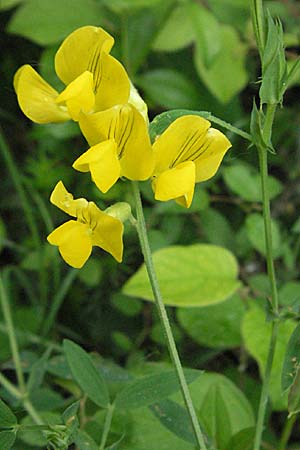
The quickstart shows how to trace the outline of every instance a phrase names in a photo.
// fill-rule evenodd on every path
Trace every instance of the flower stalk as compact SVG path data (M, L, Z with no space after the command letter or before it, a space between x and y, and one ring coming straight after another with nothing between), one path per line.
M137 217L136 225L140 243L149 279L152 289L158 314L163 328L169 352L177 374L183 398L191 421L195 436L196 441L200 450L207 450L204 438L195 410L184 374L182 366L176 346L170 324L160 291L156 274L153 263L147 232L139 188L138 182L133 181L132 185Z

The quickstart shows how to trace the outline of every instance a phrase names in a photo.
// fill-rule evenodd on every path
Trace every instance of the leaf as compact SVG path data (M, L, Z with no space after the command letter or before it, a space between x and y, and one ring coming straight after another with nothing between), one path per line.
M190 246L172 246L159 250L153 254L154 265L156 269L163 299L165 304L169 305L187 307L195 307L204 306L223 301L235 292L240 284L237 278L238 272L238 268L237 263L232 253L227 250L217 246L202 244L197 244ZM142 265L138 271L129 279L123 287L123 293L135 297L139 297L146 300L153 301L153 294L149 283L145 265Z
M180 385L175 371L169 371L167 372L163 372L143 377L132 382L118 394L115 401L116 407L130 409L138 408L150 405L160 400L169 396L180 389ZM194 370L190 370L185 373L188 384L197 379L202 372Z
M235 294L231 297L222 303L204 307L198 310L185 308L177 308L177 317L181 325L189 336L190 336L199 344L207 347L218 348L233 348L241 345L241 333L240 329L243 316L245 312L245 307L243 302L239 296Z
M26 0L17 10L10 21L7 30L10 33L23 36L42 46L54 44L60 41L77 28L86 25L92 25L99 26L104 17L103 10L97 1L93 0L51 0L51 2L42 0Z
M163 26L159 31L152 45L152 49L155 51L176 51L184 48L191 44L194 39L195 35L193 28L191 26L190 19L186 5L182 4L174 8L166 21Z
M162 0L103 0L103 3L110 9L117 14L126 14L134 12L135 10L142 9L144 8L153 6L155 4L160 2Z
M9 431L1 431L0 434L0 446L1 450L11 450L14 443L16 439L16 435L15 432Z
M194 445L197 444L195 439L194 432L192 427L191 422L186 409L177 403L168 399L166 399L161 401L150 406L150 409L153 413L160 421L165 427L177 436L182 439Z
M197 43L194 56L194 60L197 71L201 79L213 95L222 103L227 103L238 93L242 90L247 83L248 79L248 74L245 66L246 54L247 50L245 46L240 40L238 35L235 29L229 26L221 26L221 41L222 45L218 54L211 63L209 67L206 67L201 48L201 44Z
M201 213L200 218L200 222L201 230L204 235L206 240L211 244L221 246L233 251L235 248L235 234L228 219L217 210L212 208L207 208Z
M246 219L246 228L248 237L254 248L258 251L265 256L266 254L265 240L264 223L263 216L257 213L253 213L248 215ZM280 256L281 237L279 228L276 221L272 220L271 223L272 236L273 252L275 258Z
M16 417L8 406L0 399L0 429L3 428L9 428L14 427L17 423L17 419Z
M254 439L255 433L255 429L254 427L251 427L243 429L234 435L229 442L228 447L227 445L226 450L252 450L253 446Z
M193 82L184 75L173 69L162 68L146 72L145 74L139 76L136 81L137 85L142 88L145 96L152 102L168 109L179 108L196 108L201 102L201 96L198 89Z
M299 323L293 332L289 340L286 351L282 370L281 379L281 387L283 392L289 389L294 383L298 372L300 367L300 325Z
M258 172L253 167L239 163L223 169L223 173L225 182L230 189L241 198L247 201L257 202L262 200L262 196L260 176ZM274 198L282 192L283 187L281 182L272 176L268 176L268 186L270 199Z
M44 378L45 373L47 369L48 362L52 349L50 346L49 348L47 348L43 355L32 365L29 376L27 384L27 389L29 393L30 393L39 388Z
M271 323L266 321L265 313L259 306L252 304L244 317L242 325L242 333L247 351L249 352L259 365L260 373L262 377L265 371L271 333ZM295 322L291 320L286 320L279 325L277 342L274 357L270 380L270 394L274 410L282 410L286 408L287 400L287 395L283 395L281 389L281 376L286 349L290 338L296 326Z
M184 109L177 109L173 110L167 111L156 116L150 124L149 127L149 131L152 143L156 137L163 133L173 121L182 116L187 115L198 115L201 117L207 118L210 116L210 112L202 111L196 111Z
M300 306L300 282L295 282L291 281L286 283L279 289L278 297L279 295L279 301L281 305L293 307L296 306Z
M254 418L252 409L248 401L242 392L225 376L213 373L205 373L190 386L190 392L202 427L211 439L218 450L222 450L226 448L230 439L237 433L245 428L254 427ZM178 393L174 398L176 400L180 399Z
M14 7L23 1L24 0L1 0L0 5L0 11L3 10L9 9Z
M300 411L300 371L298 370L297 374L294 380L294 382L289 392L288 399L288 410L290 414L290 416L296 414Z
M85 352L82 348L73 342L66 339L63 344L65 354L74 379L90 399L99 406L106 408L109 404L109 393L105 382L99 371L97 371L93 363L89 354Z
M74 440L75 443L79 450L99 450L99 447L93 439L83 430L78 430L78 432Z
M47 448L47 440L44 432L40 430L31 417L27 415L21 421L21 425L24 425L24 427L21 426L18 435L18 439L20 438L21 440L30 446L30 448L41 447L44 449ZM49 412L41 412L39 414L45 424L49 425L49 429L53 426L61 425L60 414ZM30 427L27 428L28 424Z

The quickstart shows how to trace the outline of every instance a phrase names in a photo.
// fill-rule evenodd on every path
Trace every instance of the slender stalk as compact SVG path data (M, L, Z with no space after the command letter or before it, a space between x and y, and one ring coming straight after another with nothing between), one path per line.
M277 450L285 450L287 447L288 442L294 425L297 418L297 414L294 414L294 415L288 418L285 424L280 440Z
M132 184L137 216L137 227L140 243L153 293L158 314L164 331L170 355L176 371L184 401L191 421L197 443L200 450L207 450L203 434L201 430L193 404L176 346L167 314L160 291L157 278L154 267L147 232L139 188L138 182L133 181Z
M22 394L19 390L19 389L14 386L1 372L0 375L0 383L11 395L17 399L21 399L22 398Z
M23 402L23 405L26 410L33 420L37 425L43 425L45 424L43 420L39 415L32 404L29 399L25 399Z
M104 450L109 432L110 431L111 423L115 406L112 403L107 409L107 411L105 419L104 428L102 436L100 445L99 450Z
M4 318L7 327L8 335L14 363L20 391L24 396L26 389L25 382L23 373L21 363L17 341L14 329L10 307L8 298L7 293L2 280L2 276L0 274L0 300Z
M263 211L265 235L266 251L267 268L271 289L271 304L275 317L272 323L271 334L267 360L260 399L258 413L254 443L254 450L260 450L269 392L270 377L272 368L278 332L279 322L276 317L278 314L278 294L277 289L273 255L272 242L271 213L268 186L268 165L267 161L268 151L265 147L258 147L259 160L262 192ZM273 122L276 109L276 105L268 105L267 108L265 121L263 131L265 142L270 142L271 138Z

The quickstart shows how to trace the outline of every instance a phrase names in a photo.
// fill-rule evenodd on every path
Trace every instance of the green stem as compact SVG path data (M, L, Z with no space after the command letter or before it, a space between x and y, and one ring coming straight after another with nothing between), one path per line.
M11 395L17 399L22 399L22 393L1 373L0 374L0 383Z
M20 391L23 396L26 391L25 381L22 369L18 346L13 324L11 312L8 297L2 280L2 276L0 274L0 297L1 305L5 322L7 327L8 335L14 363Z
M266 251L267 268L271 289L271 304L275 317L272 323L270 342L262 388L259 405L258 414L254 444L254 450L260 450L265 418L267 404L268 400L270 380L278 333L279 322L276 317L279 311L278 300L278 296L274 263L272 243L272 237L271 216L268 183L268 164L267 160L268 152L267 148L263 147L258 147L259 160L262 192L263 211L265 235ZM276 109L276 105L267 105L267 109L263 131L264 141L269 143L271 139L273 122Z
M24 407L33 420L37 425L43 425L45 424L43 420L39 415L32 404L29 399L25 399L23 402Z
M294 414L294 415L288 418L285 424L280 440L277 450L285 450L287 447L288 442L294 425L297 418L297 414Z
M104 427L103 431L100 445L99 450L104 450L111 425L113 415L115 406L112 403L107 409L107 411L105 419Z
M139 188L138 182L133 181L132 184L137 216L137 229L141 247L154 297L158 313L165 335L170 355L176 371L180 385L183 397L193 428L198 448L202 450L207 450L203 434L201 430L193 404L176 346L167 314L160 291L157 278L154 267L147 232Z

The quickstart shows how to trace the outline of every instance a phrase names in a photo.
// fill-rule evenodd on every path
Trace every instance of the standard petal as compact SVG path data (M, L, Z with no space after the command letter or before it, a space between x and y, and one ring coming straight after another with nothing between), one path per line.
M74 200L73 195L67 191L62 181L59 181L55 187L50 197L50 202L57 207L71 216L77 217L78 211L82 209L87 207L88 203L86 199L81 198Z
M195 182L195 165L191 160L178 165L174 168L162 172L158 177L153 180L152 185L155 195L156 200L166 201L177 198L179 203L187 207L189 207L192 201Z
M24 65L16 72L14 80L14 85L20 107L25 115L34 122L38 123L63 122L70 119L70 116L66 108L60 106L56 103L56 99L58 96L58 92L54 89L29 65Z
M202 152L200 156L194 160L196 167L196 182L205 181L212 177L216 172L223 158L227 151L231 146L230 142L225 135L218 130L213 128L211 128L207 131L205 143Z
M202 144L207 131L210 126L210 122L200 116L192 115L186 115L175 120L162 134L155 142L153 146L156 161L154 174L158 174L182 162L189 160L189 155L191 155L198 151Z
M98 64L99 68L93 72L94 76L94 87L96 99L95 106L95 111L102 111L112 107L112 106L125 103L128 101L130 90L130 82L126 71L120 62L109 54L102 52Z
M78 121L78 118L81 111L87 113L91 111L94 107L95 101L95 97L93 89L93 75L90 71L85 71L68 85L62 93L60 93L56 99L56 103L59 104L66 105L69 113L71 117L74 121Z
M98 188L103 192L107 192L120 176L120 165L117 153L117 146L114 140L112 139L103 142L92 147L75 161L73 165L74 169L83 172L90 171L92 179Z
M47 238L48 242L59 247L59 252L66 263L75 268L81 268L85 263L91 254L92 248L91 232L87 224L85 224L72 220L63 224L54 230Z
M123 248L123 243L122 239L123 231L124 227L122 222L115 218L108 215L101 211L91 201L90 206L90 210L91 216L97 224L95 228L93 229L92 240L93 245L98 246L106 251L112 255L118 262L122 262Z
M90 26L84 26L71 33L63 42L57 52L55 58L55 69L59 78L67 85L84 72L88 70L94 74L98 71L100 57L101 51L109 53L114 43L114 38L101 28Z

